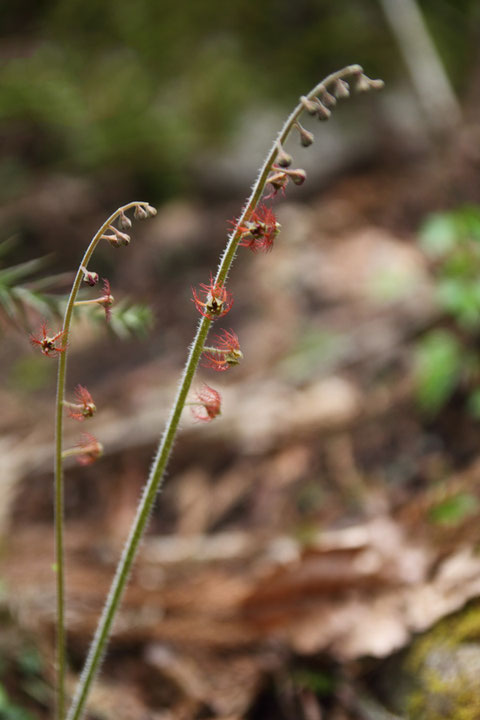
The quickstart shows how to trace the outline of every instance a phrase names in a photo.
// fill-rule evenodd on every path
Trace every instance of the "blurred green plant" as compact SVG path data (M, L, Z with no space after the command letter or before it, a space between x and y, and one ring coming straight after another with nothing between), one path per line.
M7 693L4 687L0 685L0 716L9 720L34 720L33 716L30 712L18 705L12 702Z
M45 292L64 279L70 279L70 275L66 274L35 278L36 274L45 267L48 262L48 257L34 259L15 265L0 268L0 310L3 323L11 323L25 327L28 325L28 311L32 310L38 314L47 316L60 315L63 298ZM17 241L14 237L0 241L0 263L4 264L6 256L16 247Z
M347 3L332 3L327 0L265 0L261 3L213 0L188 4L142 0L106 0L100 5L92 0L53 0L47 4L25 0L21 3L4 3L0 11L0 21L5 39L0 70L0 121L5 138L5 173L15 177L15 186L28 184L28 174L39 167L91 173L115 170L134 177L144 191L157 198L175 194L190 181L186 170L208 146L217 145L232 132L243 107L289 101L299 85L313 85L319 73L356 55L374 71L388 72L389 80L402 75L403 66L378 3L371 0L351 0ZM455 82L465 83L477 40L475 34L479 15L478 0L421 0L420 4L446 67ZM9 180L0 190L11 195L13 186Z
M47 320L54 318L60 319L65 309L66 297L62 294L55 294L47 292L65 282L71 282L71 273L66 273L36 278L37 273L45 268L49 261L48 257L34 259L15 265L0 266L0 326L9 324L26 328L31 324L31 315L40 316ZM153 313L149 307L140 303L133 304L124 299L115 305L108 328L111 333L122 340L134 337L145 338L153 325ZM10 252L16 248L18 243L16 238L8 238L0 242L0 265L5 264ZM94 322L100 317L103 321L103 313L93 306L83 308L83 312ZM42 382L46 377L42 374Z
M435 214L427 219L420 232L420 245L431 260L435 279L435 297L438 307L448 319L448 326L431 330L424 334L418 342L416 350L416 368L417 396L420 406L425 410L433 414L440 410L456 390L461 387L467 394L467 408L475 418L480 418L480 208L468 206L451 212Z
M436 504L430 509L429 516L430 521L436 524L449 527L454 527L460 524L467 518L478 513L479 503L477 497L469 493L464 492L460 492Z

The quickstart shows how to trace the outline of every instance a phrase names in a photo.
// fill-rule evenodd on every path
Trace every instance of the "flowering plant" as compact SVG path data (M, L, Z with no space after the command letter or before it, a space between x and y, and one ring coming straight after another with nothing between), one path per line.
M133 202L120 208L105 222L92 239L80 263L66 307L62 330L50 335L44 323L39 337L32 337L32 343L39 346L42 353L59 361L56 410L55 477L55 521L57 600L57 720L78 720L82 717L91 687L99 668L142 536L158 491L161 485L184 407L188 404L196 420L210 422L220 415L221 399L219 392L206 384L188 401L190 390L199 364L217 371L226 371L238 364L243 357L238 337L233 330L221 330L215 337L215 345L206 345L207 337L213 322L225 316L233 305L233 296L226 287L228 275L239 246L258 252L270 252L280 229L273 208L265 203L286 191L289 181L299 186L306 181L306 172L302 168L291 169L292 159L283 146L292 129L297 132L302 146L307 147L313 143L313 134L300 125L299 118L304 111L323 121L328 119L338 99L348 97L350 84L359 91L382 87L382 81L369 79L359 65L352 65L330 75L303 97L287 119L261 168L250 195L238 220L232 222L233 227L215 274L211 273L209 281L192 290L192 300L200 318L169 418L162 436L121 557L69 711L66 716L65 676L66 672L65 641L65 589L63 533L63 460L74 454L82 465L92 463L101 455L102 446L92 435L85 433L75 448L63 450L63 426L64 408L72 419L83 421L92 416L96 408L89 391L80 384L75 390L75 404L65 400L67 351L74 309L81 305L100 305L105 312L106 320L110 319L114 301L108 280L104 280L102 296L88 300L76 300L82 282L93 288L99 281L98 273L88 270L88 265L98 244L104 239L114 248L127 247L131 240L129 233L133 223L127 213L133 208L135 220L145 219L155 214L155 209L145 202Z

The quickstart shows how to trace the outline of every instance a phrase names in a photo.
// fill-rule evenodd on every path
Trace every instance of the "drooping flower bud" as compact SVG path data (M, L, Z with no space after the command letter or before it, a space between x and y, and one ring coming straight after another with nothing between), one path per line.
M379 79L370 79L369 77L369 82L371 90L380 90L384 88L385 84L383 80Z
M285 173L291 178L295 185L301 185L305 182L306 178L306 174L305 170L300 168L292 170L286 170Z
M314 135L308 131L297 121L295 125L299 133L301 145L304 147L308 147L313 144L314 140Z
M120 226L122 230L127 230L131 228L132 226L132 221L128 217L122 210L122 212L119 217L118 221Z
M121 231L111 224L108 229L112 231L115 235L118 243L117 247L120 246L127 246L131 243L131 239L129 235Z
M154 207L150 205L147 205L145 209L147 213L148 217L153 217L157 215L157 209Z
M83 280L85 283L92 287L96 285L99 281L99 277L98 273L92 271L88 271L85 267L82 266L81 269L84 275Z
M349 84L344 80L340 78L335 82L333 91L336 98L339 99L344 99L350 96Z
M139 205L137 205L136 207L135 205L134 215L135 219L140 220L146 219L150 216L149 215L143 206Z
M271 193L264 198L269 199L276 196L280 190L284 194L286 185L288 181L287 172L286 170L281 170L276 168L276 166L272 166L277 170L273 174L268 177L267 182L271 187L272 189Z
M331 115L331 111L316 97L316 115L320 121L325 121L329 119Z
M121 246L121 242L115 234L111 235L102 235L101 238L107 240L111 246L115 248L119 248Z
M377 79L372 79L362 73L356 76L356 83L355 88L357 92L366 92L370 90L379 90L383 88L384 84L383 80Z
M332 94L326 89L324 89L321 93L321 102L328 108L334 107L335 106L337 101L335 96Z
M311 115L316 115L317 113L317 103L310 99L305 96L301 96L300 101L307 112Z
M284 168L290 167L292 161L292 157L287 153L285 151L281 145L278 145L278 152L276 158L276 164L281 167Z

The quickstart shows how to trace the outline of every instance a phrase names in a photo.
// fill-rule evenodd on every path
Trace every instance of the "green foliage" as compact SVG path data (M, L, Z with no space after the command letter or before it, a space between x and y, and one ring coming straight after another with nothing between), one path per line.
M480 207L466 207L455 211L433 215L425 222L420 234L420 245L432 260L435 279L435 296L438 307L449 319L449 328L429 331L418 341L416 354L417 397L422 408L433 413L438 411L451 396L455 389L461 385L466 389L468 396L467 407L474 417L480 417L480 389L476 386L479 380L480 358L476 346L480 328Z
M0 312L4 321L23 326L27 325L27 310L32 310L41 315L48 317L54 314L59 315L63 298L44 292L57 284L65 276L61 275L44 277L39 279L35 278L36 274L45 267L49 258L37 258L17 265L0 268ZM15 247L16 241L12 238L0 242L0 262L5 260L5 256Z
M434 412L441 408L445 402L450 396L457 384L461 368L460 346L453 335L446 331L434 330L423 337L417 346L416 361L417 395L421 407L427 411Z
M23 708L11 701L4 687L0 685L0 716L6 718L9 720L34 720L33 715Z
M478 512L479 503L477 498L472 494L461 492L446 499L432 507L430 511L430 519L433 523L445 526L455 527L468 517Z
M122 340L137 338L143 339L147 337L150 331L153 326L154 320L153 312L149 306L139 303L131 303L128 299L123 299L113 305L107 325L107 330L114 336ZM76 308L76 313L80 316L86 317L89 321L104 331L106 321L104 309L98 305L89 305Z
M337 683L332 674L323 671L304 668L296 670L293 674L293 681L296 687L310 690L319 696L323 697L331 695L334 691Z
M215 141L216 146L234 128L240 109L251 103L274 104L295 98L298 86L314 84L319 74L358 56L373 75L382 73L389 80L404 72L379 4L366 0L332 3L327 0L265 0L261 3L238 1L206 0L186 6L182 3L120 0L54 0L48 4L27 0L19 4L7 3L0 13L4 34L12 33L0 71L0 119L7 136L17 140L5 154L6 171L14 173L17 187L28 179L14 163L26 140L29 152L20 153L31 165L91 172L114 168L135 175L149 191L168 196L182 188L191 159ZM476 48L474 34L469 32L478 17L476 0L461 0L461 7L425 0L421 4L441 52L454 79L465 79L469 53ZM2 185L2 191L12 193L10 182Z
M120 339L125 340L135 337L143 339L147 337L153 325L154 319L152 311L150 307L142 304L130 304L126 299L116 304L113 310L109 326L112 332Z

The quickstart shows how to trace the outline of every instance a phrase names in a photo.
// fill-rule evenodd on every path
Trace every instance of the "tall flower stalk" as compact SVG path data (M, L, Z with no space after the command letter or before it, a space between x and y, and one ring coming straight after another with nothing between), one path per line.
M323 121L328 119L338 99L348 97L351 82L355 90L363 91L384 86L381 81L368 79L359 65L352 65L330 75L303 97L285 122L260 170L249 197L229 236L215 275L193 292L192 300L201 317L186 362L174 402L149 473L136 513L80 677L67 720L81 720L90 690L100 665L129 576L169 459L183 409L188 403L198 420L211 421L220 413L220 394L207 385L195 395L195 401L187 401L196 370L204 353L204 365L217 370L225 370L239 362L243 357L237 336L233 331L223 331L223 335L217 336L217 346L206 346L207 337L213 322L228 313L234 299L226 287L229 272L239 247L246 247L255 252L271 250L280 227L271 208L259 203L284 193L289 183L300 185L307 179L304 169L291 169L292 159L283 147L292 129L298 133L301 146L312 145L313 135L299 124L299 118L305 111ZM132 225L124 212L135 206L135 218L148 217L150 207L145 203L131 203L116 211L104 224L93 238L79 267L67 305L62 331L53 338L44 337L38 341L44 354L57 354L59 358L56 413L55 491L55 519L58 629L57 638L58 689L57 696L57 720L65 720L65 664L63 506L63 458L73 451L62 451L67 348L73 311L82 278L88 284L96 284L87 269L93 251L102 238L107 239L113 246L128 245L130 238L124 231ZM113 299L108 285L102 297L92 301L103 305L107 316ZM89 462L96 450L95 442L85 440L83 447ZM87 395L77 392L82 418L89 404ZM118 218L121 231L112 224Z
M95 234L85 252L75 277L65 310L62 330L52 337L48 337L45 323L42 327L42 339L32 338L32 342L40 345L43 353L49 355L56 353L59 359L57 379L55 433L54 484L55 563L56 583L56 715L58 720L64 720L66 708L65 683L66 665L65 630L65 572L64 549L64 493L63 460L71 454L70 450L63 451L63 425L64 409L67 405L65 399L68 344L75 305L82 281L93 286L98 280L98 275L87 270L91 258L99 242L105 238L110 239L105 234L109 229L114 228L113 223L119 218L123 218L129 209L134 208L137 214L139 207L146 217L155 211L145 202L132 202L115 211L105 222ZM87 458L88 454L82 452L81 446L74 454L80 453L80 457Z

